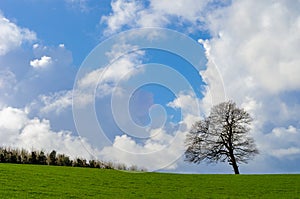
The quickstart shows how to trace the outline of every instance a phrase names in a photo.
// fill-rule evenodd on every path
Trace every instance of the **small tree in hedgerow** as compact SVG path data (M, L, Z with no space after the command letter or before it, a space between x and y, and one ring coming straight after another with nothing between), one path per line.
M259 153L255 145L253 138L249 137L248 134L250 130L250 125L253 120L249 114L244 109L238 108L234 102L228 101L219 104L213 107L209 116L195 123L186 138L186 144L187 148L185 152L185 160L192 163L198 163L205 161L209 163L223 162L227 161L233 168L235 174L239 174L238 163L246 163L255 155Z

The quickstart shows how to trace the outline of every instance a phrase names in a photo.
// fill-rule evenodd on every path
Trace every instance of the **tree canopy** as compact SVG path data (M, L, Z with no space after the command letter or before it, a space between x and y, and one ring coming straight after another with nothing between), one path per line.
M247 163L254 155L259 154L253 138L249 136L250 126L253 120L249 113L247 113L244 109L240 108L232 101L229 101L218 104L212 108L209 116L195 123L186 138L186 144L187 148L185 152L185 160L192 163L199 163L205 161L209 163L222 162L228 161L228 162L233 168L235 174L239 174L238 163Z

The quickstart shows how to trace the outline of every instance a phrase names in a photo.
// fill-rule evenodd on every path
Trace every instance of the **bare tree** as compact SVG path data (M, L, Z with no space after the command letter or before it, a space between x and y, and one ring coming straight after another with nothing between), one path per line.
M186 141L187 149L185 153L185 160L192 163L199 163L203 161L210 163L227 161L233 168L235 174L239 174L238 163L246 163L255 155L259 153L252 138L247 135L250 130L250 125L253 120L249 114L244 109L238 108L234 102L228 101L229 102L224 102L217 105L212 108L209 117L195 123L187 136Z

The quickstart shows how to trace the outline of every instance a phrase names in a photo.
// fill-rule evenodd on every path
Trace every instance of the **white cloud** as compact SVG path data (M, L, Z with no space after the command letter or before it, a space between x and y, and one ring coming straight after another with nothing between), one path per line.
M283 158L290 158L292 156L299 157L300 153L300 148L292 147L288 147L290 148L282 149L278 149L271 151L273 152L272 155L276 157Z
M222 86L224 86L227 97L234 100L245 108L255 118L252 133L256 140L261 153L263 157L270 156L281 158L296 158L299 153L299 145L294 141L299 139L299 122L294 118L299 118L299 99L300 79L297 77L300 72L300 57L297 55L300 50L300 44L299 25L300 15L299 10L300 6L300 2L282 1L257 1L246 0L244 1L234 1L232 5L212 13L209 17L209 31L211 32L212 38L208 40L199 40L203 45L206 50L206 54L208 61L206 70L200 73L207 84L206 90L203 101L204 105L210 104L211 98L218 98L218 93L222 92ZM219 86L220 82L214 79L219 72L222 76L224 85ZM213 68L217 66L218 72ZM263 165L269 165L265 161Z
M138 51L128 54L123 55L124 49L135 49L136 47L130 45L122 44L118 44L113 47L112 51L106 53L106 55L110 61L110 65L100 68L96 69L88 73L82 78L78 81L78 86L82 88L87 88L91 87L94 88L100 82L104 85L109 83L113 86L122 78L130 78L129 74L133 75L135 71L142 63L142 58L144 55L144 51Z
M203 24L205 17L210 10L218 5L221 6L229 3L226 1L221 1L217 3L213 1L209 0L186 0L168 1L150 0L146 3L142 1L114 0L111 4L112 12L107 16L103 16L100 21L107 24L106 34L110 34L118 31L125 27L164 27L170 24L180 26L184 24L193 24L186 29L196 29L203 28ZM186 31L189 32L190 30Z
M72 105L72 91L60 91L50 95L42 95L39 97L41 101L43 104L40 110L41 113L47 113L54 112L57 114L61 113L62 111L66 109Z
M45 68L49 66L49 64L50 66L52 62L52 58L48 56L43 56L39 59L35 59L31 61L30 60L30 65L34 68Z
M33 44L32 48L35 49L36 49L40 46L37 42L36 44Z
M271 118L278 123L290 120L298 114L286 114L287 110L294 112L289 106L293 105L286 101L281 100L281 95L298 95L296 91L300 89L300 81L296 74L300 74L300 68L297 63L300 63L300 59L297 53L300 49L298 44L300 40L299 32L298 18L300 20L300 15L297 11L300 3L290 4L289 2L273 1L254 2L252 1L243 1L241 2L234 2L232 6L226 8L210 16L210 28L213 38L205 41L200 40L206 50L206 55L208 60L207 69L200 74L208 85L207 90L205 94L204 101L208 101L209 95L221 93L222 86L224 86L228 98L233 99L240 104L246 103L250 100L255 102L252 106L252 111L255 117L259 117L262 120L261 125ZM218 72L221 74L224 83L221 87L218 82L214 78ZM274 115L274 107L277 107L278 113ZM219 71L213 71L216 65ZM219 96L213 96L215 99Z
M300 72L300 67L297 66L300 60L297 53L300 49L298 44L300 40L299 34L296 34L299 30L298 20L300 15L296 10L300 7L299 3L291 4L287 2L275 1L264 1L259 3L251 1L245 1L241 2L234 2L233 5L216 13L219 15L210 15L210 28L213 38L205 41L200 40L206 50L206 55L208 59L208 65L207 70L201 73L204 79L209 84L209 89L215 93L219 93L220 89L213 77L218 71L213 72L213 66L216 65L223 78L227 96L241 103L247 98L251 98L261 105L263 105L264 99L269 99L273 96L279 95L283 92L298 90L300 87L300 82L296 75Z
M0 56L5 54L21 46L24 42L28 41L32 41L36 40L36 34L28 29L19 27L8 19L6 18L0 13L0 28L1 32L0 37Z
M0 110L0 145L3 146L23 148L29 150L44 150L49 153L51 150L55 150L60 153L64 153L71 156L72 158L81 157L89 159L94 157L91 156L88 151L92 152L97 155L98 154L97 150L92 149L86 140L77 136L72 135L72 133L68 131L63 130L58 132L52 131L50 125L50 121L45 119L33 118L29 118L28 113L23 110L10 107L6 107Z
M259 141L263 143L263 147L267 153L272 156L283 159L290 159L299 158L300 152L300 142L299 144L300 136L300 130L293 126L288 126L287 128L279 127L273 129L271 133L265 135L263 140Z
M27 121L26 113L24 111L17 109L15 109L11 107L9 107L2 109L0 112L0 125L1 129L5 129L10 130L12 131L17 129L21 129Z
M183 19L183 20L187 20L195 24L193 25L196 25L197 20L199 20L201 16L202 17L204 9L207 5L209 2L209 0L204 0L200 1L196 0L179 0L171 2L166 1L154 0L150 0L150 5L151 9L158 13L166 15L176 16Z
M133 24L130 26L135 27L163 27L168 24L170 23L170 21L167 16L165 16L163 12L161 13L157 13L153 11L150 9L144 9L140 11L139 11L137 15L134 23L130 23ZM122 27L122 26L119 26L120 30ZM122 25L124 26L126 25Z
M224 85L229 85L235 90L239 89L238 86L249 87L253 86L253 89L264 89L264 92L277 93L282 91L300 89L300 81L297 76L300 72L300 66L299 68L300 59L298 55L300 38L299 33L300 27L299 23L300 19L300 15L297 11L300 7L299 3L289 4L288 2L276 1L264 1L259 3L251 1L243 1L241 2L236 2L230 7L222 12L216 17L212 17L210 24L210 30L215 37L209 41L211 57L214 57L216 63L221 71L224 78ZM239 84L231 80L233 79L238 80Z
M72 88L76 72L76 68L72 65L72 53L66 48L62 48L58 46L45 46L36 43L30 48L21 47L24 49L22 50L15 51L1 57L0 62L1 69L0 70L0 89L1 93L0 98L0 104L16 107L24 107L36 100L37 100L40 95L47 95L50 93L54 93L60 90L67 90ZM32 57L38 58L36 62ZM33 67L43 67L45 68L35 68ZM33 66L29 66L32 59L31 63Z
M173 100L173 101L166 104L170 107L175 108L181 108L182 120L180 123L182 126L183 130L189 131L189 130L193 124L201 118L201 117L205 115L205 113L203 109L202 104L198 98L194 95L191 93L179 93L178 97Z
M136 49L136 47L131 45L123 44L118 44L113 46L112 50L106 53L106 55L109 60L109 65L97 68L84 74L83 77L78 80L74 94L79 97L76 97L76 103L83 105L91 103L96 96L100 98L109 95L114 91L118 91L117 83L122 80L126 80L133 76L142 71L140 68L143 59L144 53L143 51L137 51L127 54L123 55L124 50L129 49ZM119 89L121 92L122 88ZM95 91L97 91L95 96Z
M117 0L116 0L115 0L111 2L112 12L109 16L104 16L101 18L101 22L105 22L107 24L108 28L107 32L105 33L110 33L117 32L123 25L131 26L131 24L134 24L137 17L136 15L138 11L140 11L143 7L140 1Z
M168 102L168 106L172 107L173 108L180 108L184 111L186 111L182 114L188 114L199 115L199 106L197 109L198 103L198 99L192 94L194 93L183 94L185 93L179 93L178 97L173 101L169 103Z
M160 129L154 129L151 133L153 136L148 139L143 143L138 143L133 139L127 135L117 136L114 140L113 145L109 147L105 147L101 152L101 157L105 160L112 160L118 162L122 162L128 165L137 165L140 167L146 168L150 171L153 171L161 169L175 169L178 165L174 162L180 158L184 151L184 146L183 142L185 138L185 133L181 132L177 132L173 135L168 134L164 130Z

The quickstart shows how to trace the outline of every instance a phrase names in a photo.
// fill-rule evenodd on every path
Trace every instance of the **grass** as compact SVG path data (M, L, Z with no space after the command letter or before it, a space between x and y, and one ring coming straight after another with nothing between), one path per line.
M51 166L29 165L0 164L0 198L300 198L300 175L206 175L184 174L146 173L133 173L110 170L105 170L84 168L64 167Z

